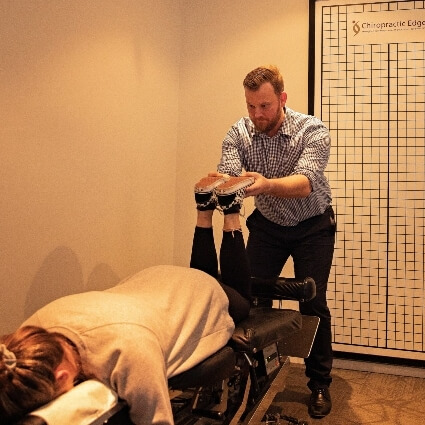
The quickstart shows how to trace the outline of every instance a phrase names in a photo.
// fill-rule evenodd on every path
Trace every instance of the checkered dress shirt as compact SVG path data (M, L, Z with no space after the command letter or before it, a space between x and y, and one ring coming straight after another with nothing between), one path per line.
M312 191L308 197L291 199L283 198L263 194L255 196L255 206L268 220L283 226L293 226L306 219L323 213L332 201L330 186L324 174L330 154L330 138L329 131L319 119L315 117L296 112L286 107L284 120L281 127L275 136L271 137L256 131L252 121L247 117L242 118L231 127L223 141L221 162L218 166L218 172L234 175L240 175L243 170L257 172L268 178L277 178L291 175L300 174L307 176L311 183Z

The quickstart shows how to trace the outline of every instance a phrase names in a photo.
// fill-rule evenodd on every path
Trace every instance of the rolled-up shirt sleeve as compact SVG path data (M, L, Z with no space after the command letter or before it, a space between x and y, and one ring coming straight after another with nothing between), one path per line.
M303 134L304 140L303 142L305 146L297 164L296 165L292 174L301 174L306 176L310 181L313 191L317 189L317 185L322 185L323 176L329 160L331 143L331 139L328 131L324 126L318 125L320 126L310 126Z

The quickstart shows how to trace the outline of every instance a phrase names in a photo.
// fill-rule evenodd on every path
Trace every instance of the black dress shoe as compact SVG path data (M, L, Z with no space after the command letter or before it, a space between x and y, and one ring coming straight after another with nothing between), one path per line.
M285 278L281 277L275 278L263 278L251 277L251 286L252 296L260 298L280 300L284 299L289 300L296 300L302 302L307 302L313 299L316 295L316 287L315 282L312 278L308 277L301 281L291 278Z
M308 409L309 415L313 418L322 418L329 414L332 408L332 404L329 389L326 387L322 388L318 388L312 391L310 398Z

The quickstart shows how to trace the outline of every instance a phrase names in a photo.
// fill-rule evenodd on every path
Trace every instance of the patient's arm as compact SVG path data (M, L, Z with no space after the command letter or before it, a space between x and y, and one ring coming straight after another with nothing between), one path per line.
M155 336L145 329L141 328L138 339L136 331L132 333L132 338L128 340L124 350L117 352L116 361L113 368L110 372L110 386L117 392L119 397L128 403L130 410L130 418L135 425L173 425L173 418L169 396L164 355ZM108 379L107 375L103 376L102 380ZM97 360L101 363L101 359Z

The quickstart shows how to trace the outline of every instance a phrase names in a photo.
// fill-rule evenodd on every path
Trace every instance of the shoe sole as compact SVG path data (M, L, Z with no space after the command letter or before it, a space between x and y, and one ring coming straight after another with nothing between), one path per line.
M195 184L195 188L194 189L195 193L210 193L218 186L224 183L228 180L228 177L224 176L222 177L208 177L202 178L199 182Z
M239 190L247 187L253 184L255 180L253 177L230 177L228 180L218 186L215 190L217 195L230 195L235 193Z

